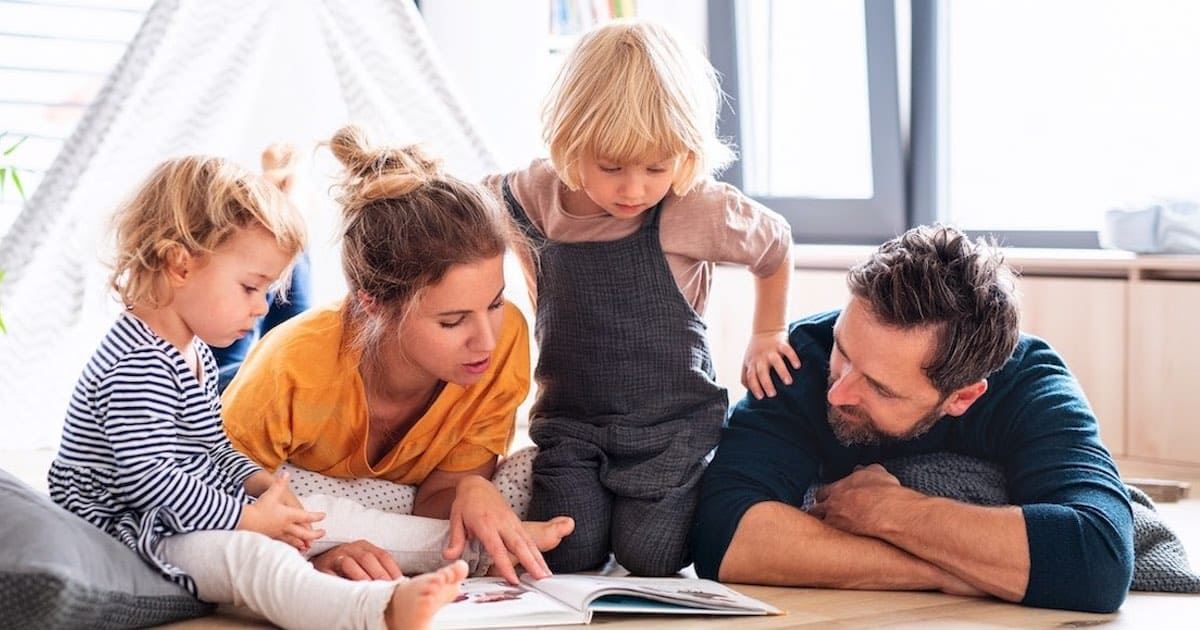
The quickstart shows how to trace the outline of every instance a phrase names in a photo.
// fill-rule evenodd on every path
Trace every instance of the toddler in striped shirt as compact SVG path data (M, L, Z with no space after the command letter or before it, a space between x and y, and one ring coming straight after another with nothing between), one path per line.
M116 256L111 283L126 307L82 372L69 405L60 448L48 476L53 500L123 542L164 574L204 601L244 605L288 628L410 628L426 626L437 609L454 598L470 566L462 561L437 569L449 526L444 521L370 511L346 499L318 496L299 500L289 489L286 476L273 477L231 446L221 426L216 363L208 345L226 346L249 332L267 308L267 292L283 284L305 240L303 221L279 190L258 176L218 157L188 156L161 164L115 217ZM333 545L364 537L393 553L410 572L417 565L433 572L409 579L356 582L320 573L305 559Z

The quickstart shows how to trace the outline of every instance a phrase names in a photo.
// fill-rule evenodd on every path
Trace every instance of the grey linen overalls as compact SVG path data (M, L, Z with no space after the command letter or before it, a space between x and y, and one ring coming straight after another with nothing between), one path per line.
M531 437L540 449L533 463L533 487L528 519L540 521L564 514L575 518L576 530L545 557L553 571L568 572L593 569L606 562L611 550L620 564L637 575L660 576L673 574L691 562L688 537L706 456L716 445L728 407L727 392L716 383L704 322L682 295L664 257L659 234L661 203L648 212L639 230L615 242L551 242L534 226L504 180L503 193L508 209L535 249L537 291L535 333L541 355L534 374L540 391L531 413Z

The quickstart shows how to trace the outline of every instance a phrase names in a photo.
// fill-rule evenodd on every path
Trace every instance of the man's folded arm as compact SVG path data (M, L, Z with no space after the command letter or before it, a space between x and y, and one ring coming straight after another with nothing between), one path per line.
M1021 507L1027 532L1030 561L1029 582L1023 603L1035 606L1110 613L1119 607L1127 594L1133 571L1133 520L1128 494L1112 459L1099 438L1097 422L1077 382L1054 352L1042 341L1032 346L1027 360L1031 365L1021 386L1020 408L1010 409L1012 438L1007 452L1001 453L1011 502Z
M813 451L815 439L804 435L805 426L800 410L791 407L791 392L785 387L775 399L741 401L733 412L715 457L704 477L692 536L697 574L705 578L747 583L875 589L946 589L970 593L969 587L944 572L883 541L849 534L828 526L798 509L809 486L817 480L818 461Z

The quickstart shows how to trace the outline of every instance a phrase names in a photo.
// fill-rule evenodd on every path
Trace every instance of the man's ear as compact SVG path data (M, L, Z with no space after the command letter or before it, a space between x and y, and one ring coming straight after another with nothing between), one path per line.
M988 384L986 378L965 386L955 391L949 396L944 404L944 410L947 415L954 416L960 416L966 412L971 406L976 401L988 390Z
M160 255L164 261L164 272L169 284L173 288L178 288L184 284L195 267L195 260L186 250L183 246L177 243L172 243L160 249Z

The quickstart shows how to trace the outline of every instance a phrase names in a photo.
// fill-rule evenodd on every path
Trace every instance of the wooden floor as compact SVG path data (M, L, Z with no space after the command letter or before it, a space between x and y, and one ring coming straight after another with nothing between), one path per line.
M1029 608L992 600L966 598L930 593L904 593L780 588L731 585L735 589L788 610L786 615L751 618L649 615L595 615L591 625L632 630L702 628L745 628L749 629L804 628L1067 628L1090 627L1155 629L1200 627L1200 595L1132 594L1118 613L1106 615ZM172 630L243 630L271 628L266 623L249 617L242 611L224 611L216 615L161 627Z
M1200 596L1133 595L1116 615L1105 615L1034 609L997 601L958 597L932 593L907 593L759 587L731 585L738 590L787 610L784 616L755 618L690 618L665 620L658 616L645 615L634 618L627 616L595 617L592 623L631 629L708 627L769 628L841 627L854 628L1055 628L1101 625L1120 628L1175 627L1197 627L1197 615L1200 611Z
M718 617L672 617L661 615L596 615L591 624L632 630L655 628L881 628L1066 628L1101 625L1107 628L1200 628L1200 595L1177 595L1132 592L1119 612L1109 616L1065 611L1034 609L987 599L967 598L931 593L857 591L729 585L735 589L787 611L785 616L746 618ZM1159 510L1168 524L1179 534L1195 566L1200 559L1200 499L1195 495L1200 489L1193 481L1193 497L1176 503L1159 503ZM240 609L223 608L217 615L164 626L173 630L247 629L271 627L252 614ZM45 452L24 453L0 451L0 466L45 491L45 471L50 456Z

